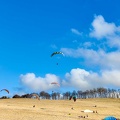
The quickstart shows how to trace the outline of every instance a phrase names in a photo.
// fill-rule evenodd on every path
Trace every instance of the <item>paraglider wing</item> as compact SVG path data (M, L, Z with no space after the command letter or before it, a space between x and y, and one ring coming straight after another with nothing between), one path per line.
M104 120L116 120L118 119L112 116L109 116L103 119Z
M51 55L51 57L57 54L60 54L65 55L61 52L53 52Z
M54 55L61 54L64 56L65 55L61 52L53 52L51 55L52 58ZM58 62L55 64L58 65Z
M53 84L55 84L60 87L59 83L55 82L50 83Z
M2 91L5 90L9 95L9 90L5 89L0 90Z
M31 94L33 98L34 95L38 100L40 100L39 96L36 94Z

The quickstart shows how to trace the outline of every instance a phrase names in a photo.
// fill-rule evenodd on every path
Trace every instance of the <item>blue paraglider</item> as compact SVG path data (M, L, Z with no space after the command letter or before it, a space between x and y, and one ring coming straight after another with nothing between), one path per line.
M116 120L118 119L112 116L109 116L103 119L104 120Z

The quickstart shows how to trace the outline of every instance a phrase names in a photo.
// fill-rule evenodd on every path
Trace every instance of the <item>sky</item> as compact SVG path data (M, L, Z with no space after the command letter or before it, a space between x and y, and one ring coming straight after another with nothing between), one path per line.
M0 79L1 83L0 88L1 89L7 88L10 92L9 96L12 96L16 94L20 94L20 95L28 93L35 92L39 93L41 91L49 92L53 91L60 92L76 90L81 90L83 91L99 87L119 89L120 87L120 13L119 0L52 0L46 0L42 1L36 0L22 0L18 1L14 0L1 0L0 3ZM55 51L64 53L64 55L60 54L54 55L52 58L51 55ZM4 95L8 95L5 91L1 91L0 96ZM56 82L60 84L60 87L50 83L52 82Z

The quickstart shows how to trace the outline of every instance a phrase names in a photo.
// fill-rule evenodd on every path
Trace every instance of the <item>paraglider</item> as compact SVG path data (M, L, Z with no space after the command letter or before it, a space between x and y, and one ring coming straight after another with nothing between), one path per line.
M52 82L51 84L55 84L60 87L60 84L56 82Z
M34 94L31 94L33 98L35 95L36 99L40 100L40 98L37 94L33 93Z
M109 116L103 119L104 120L116 120L118 119L112 116Z
M52 58L54 55L60 54L64 56L65 55L61 52L53 52L51 55ZM55 64L58 65L58 62Z
M61 52L53 52L51 55L51 57L57 54L60 54L65 55Z
M9 95L9 90L5 89L2 89L0 92L2 91L6 91Z

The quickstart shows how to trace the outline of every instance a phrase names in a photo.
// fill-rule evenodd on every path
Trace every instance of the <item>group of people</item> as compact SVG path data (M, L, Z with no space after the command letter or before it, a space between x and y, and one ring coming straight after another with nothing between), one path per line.
M76 101L76 96L70 96L69 100L73 99L75 103Z

